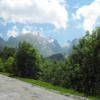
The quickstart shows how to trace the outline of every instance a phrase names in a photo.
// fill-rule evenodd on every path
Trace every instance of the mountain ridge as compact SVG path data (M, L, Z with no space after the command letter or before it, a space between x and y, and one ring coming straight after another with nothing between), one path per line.
M4 39L0 37L0 46L3 46L14 47L14 48L18 46L19 42L21 42L25 41L31 44L40 51L41 54L46 57L57 54L61 53L61 54L65 55L69 55L71 52L71 51L73 44L71 44L71 42L69 47L61 47L61 46L56 39L48 38L39 34L36 34L28 33L26 34L20 35L16 37L12 37L14 36L9 37L7 41L3 40Z

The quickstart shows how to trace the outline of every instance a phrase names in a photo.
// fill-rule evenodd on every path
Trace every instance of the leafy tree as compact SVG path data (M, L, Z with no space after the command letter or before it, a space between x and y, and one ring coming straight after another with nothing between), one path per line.
M93 34L86 34L86 36L85 36L81 39L80 40L78 45L73 48L73 53L70 57L69 60L70 58L70 65L71 65L73 69L72 68L73 72L73 75L70 75L73 77L70 77L71 83L74 89L81 91L89 95L96 95L100 93L100 28L98 28L91 33Z
M71 55L65 59L63 56L59 55L54 55L50 57L43 59L43 58L35 48L33 48L31 44L25 42L19 43L18 49L17 47L15 51L15 49L6 47L4 49L0 50L0 71L5 71L11 73L13 73L20 76L26 77L30 77L35 78L39 77L39 78L52 83L53 84L62 86L67 88L71 88L77 90L81 92L83 92L88 95L100 95L100 27L97 27L90 35L89 31L84 37L82 37L77 45L73 46L73 50ZM59 59L62 57L64 59Z
M3 72L4 68L4 64L2 59L0 57L0 72Z
M15 54L16 53L15 48L4 47L0 52L0 55L3 60L7 60L8 58L12 56L12 58Z
M16 65L14 69L16 72L16 74L24 77L34 77L35 78L38 74L40 70L39 66L40 68L40 65L41 57L37 50L32 47L33 46L28 43L24 42L23 42L21 43L20 43L17 51L15 61Z
M13 57L9 57L6 61L4 65L5 72L13 73L14 62L14 58Z
M67 71L68 67L69 66L65 66L65 61L60 60L62 61L57 60L59 61L55 60L48 60L46 59L44 63L44 65L42 69L41 68L42 72L42 79L46 81L53 83L52 84L61 86L68 87L69 84L66 83L66 81L68 77L66 77L68 73L67 74L68 69Z

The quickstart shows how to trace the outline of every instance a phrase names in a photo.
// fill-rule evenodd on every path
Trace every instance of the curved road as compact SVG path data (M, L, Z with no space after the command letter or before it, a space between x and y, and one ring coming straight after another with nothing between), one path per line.
M44 88L36 86L32 86L32 85L22 81L15 79L2 75L0 75L0 100L86 100L86 99L79 97L68 96L60 95L60 94L53 91L48 90Z

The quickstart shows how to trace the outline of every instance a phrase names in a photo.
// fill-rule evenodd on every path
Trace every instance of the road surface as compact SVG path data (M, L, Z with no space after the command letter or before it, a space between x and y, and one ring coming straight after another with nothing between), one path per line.
M48 90L44 88L37 86L32 86L31 84L15 79L5 76L0 74L0 100L87 100L85 99L80 97L66 96L60 94L52 90Z

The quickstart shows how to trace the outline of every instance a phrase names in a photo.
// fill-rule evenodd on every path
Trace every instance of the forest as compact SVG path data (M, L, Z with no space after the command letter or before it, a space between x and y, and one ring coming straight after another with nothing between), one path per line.
M99 96L100 94L100 27L97 27L96 29L92 31L92 33L87 31L85 36L84 36L79 40L78 44L73 46L73 48L72 52L69 56L62 59L49 59L42 56L39 51L30 44L26 42L20 42L17 48L5 47L1 49L0 50L0 72L9 73L16 76L20 77L33 78L31 79L41 80L52 83L52 84L66 88L75 90L85 94L85 95L92 96Z

